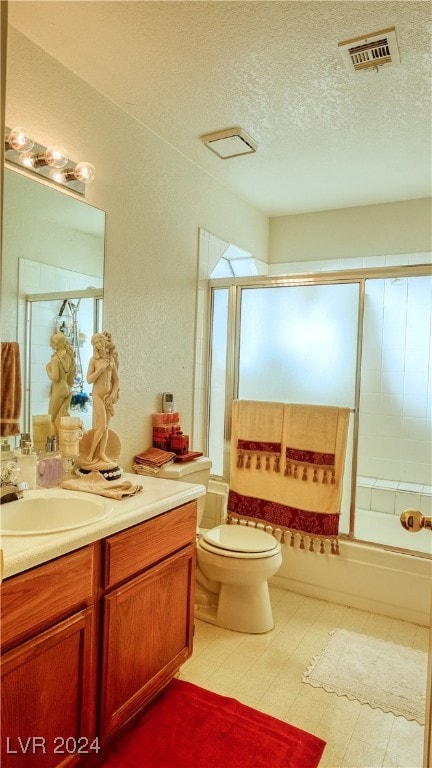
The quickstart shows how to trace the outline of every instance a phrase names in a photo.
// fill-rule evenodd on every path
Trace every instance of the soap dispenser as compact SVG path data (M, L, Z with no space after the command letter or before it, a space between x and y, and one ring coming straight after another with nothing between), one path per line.
M16 458L18 465L20 468L20 474L19 476L20 482L27 484L28 489L33 489L36 487L37 471L37 455L33 450L31 441L26 440L21 443L21 453Z
M39 454L37 465L37 485L41 487L53 487L61 485L63 478L63 462L61 454L57 449L57 439L54 435L47 438L45 450Z

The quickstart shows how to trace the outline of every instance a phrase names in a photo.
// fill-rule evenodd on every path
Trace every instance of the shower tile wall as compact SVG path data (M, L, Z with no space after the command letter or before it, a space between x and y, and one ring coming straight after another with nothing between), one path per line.
M357 508L364 510L373 510L399 516L407 508L419 509L424 516L432 516L432 486L427 484L411 483L383 480L361 476L357 476L356 503Z
M432 283L429 277L398 278L370 280L366 281L365 314L361 382L358 470L362 478L359 505L370 495L371 508L398 514L401 506L418 506L421 494L430 498L424 500L425 512L430 500L431 468L431 386L430 381L431 359L431 327ZM381 480L371 484L368 491L367 478Z

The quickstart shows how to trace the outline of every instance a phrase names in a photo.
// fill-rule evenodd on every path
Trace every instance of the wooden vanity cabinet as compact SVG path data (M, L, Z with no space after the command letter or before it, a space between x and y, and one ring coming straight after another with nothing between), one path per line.
M2 721L1 762L2 768L49 768L77 765L81 758L77 748L90 748L96 736L96 676L95 589L98 566L98 545L92 545L39 566L4 581L1 590L2 631L1 636L2 657L1 664L1 715Z
M1 586L2 630L1 634L2 768L63 768L88 762L90 756L165 686L192 653L195 568L196 505L194 501L5 580Z
M166 685L192 653L196 540L196 502L192 502L113 536L105 540L105 595L103 599L103 635L100 731L102 742L116 731Z

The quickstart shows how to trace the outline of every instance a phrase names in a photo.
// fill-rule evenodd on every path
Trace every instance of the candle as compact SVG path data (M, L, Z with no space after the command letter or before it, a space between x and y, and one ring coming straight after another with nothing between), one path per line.
M46 414L32 415L33 437L33 442L34 448L37 453L41 451L45 450L46 441L54 432L50 415Z
M78 456L79 452L79 442L81 435L81 421L79 417L64 416L60 418L59 435L59 448L64 457L71 458Z

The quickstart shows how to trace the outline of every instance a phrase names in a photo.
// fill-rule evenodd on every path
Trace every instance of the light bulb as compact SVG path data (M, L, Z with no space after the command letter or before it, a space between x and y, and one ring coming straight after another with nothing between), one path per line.
M36 157L34 153L30 152L24 152L26 153L21 153L17 159L22 166L29 169L35 169L35 159Z
M62 180L66 182L73 181L79 181L85 184L90 182L94 179L95 175L95 167L91 163L87 162L80 162L73 168L67 168L63 170Z
M57 183L61 184L65 182L65 172L60 169L59 169L54 168L49 171L48 177Z
M85 184L91 182L95 176L95 168L91 163L85 162L80 162L74 167L60 169L52 168L47 176L58 183L63 183L78 181Z
M15 150L19 152L27 152L31 150L34 144L33 139L28 135L28 131L22 127L14 127L9 133L5 140L5 148Z
M95 174L95 167L91 163L87 162L81 162L76 165L74 170L74 174L76 179L84 184L89 183L94 180Z
M59 145L51 145L42 153L38 153L35 157L35 167L42 167L48 165L54 168L63 168L67 163L68 158L65 149Z

